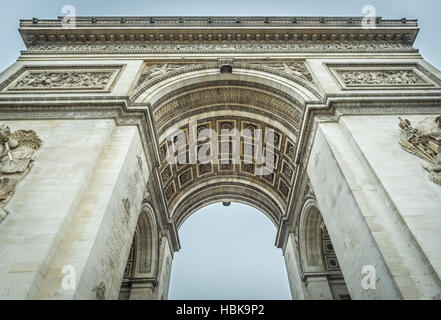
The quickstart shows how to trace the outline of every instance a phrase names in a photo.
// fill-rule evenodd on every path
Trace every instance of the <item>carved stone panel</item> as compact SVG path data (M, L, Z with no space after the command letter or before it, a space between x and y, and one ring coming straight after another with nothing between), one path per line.
M342 89L345 90L399 89L422 89L439 88L439 84L440 80L433 75L431 75L428 71L418 64L389 65L371 64L338 65L334 64L327 64L328 67Z
M83 66L25 66L0 85L1 93L48 92L46 93L63 92L110 92L121 70L122 66Z

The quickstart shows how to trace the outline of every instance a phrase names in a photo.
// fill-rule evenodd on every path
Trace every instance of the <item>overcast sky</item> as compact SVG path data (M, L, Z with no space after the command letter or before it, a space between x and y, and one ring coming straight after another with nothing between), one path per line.
M237 204L227 207L217 204L201 210L186 221L180 231L182 250L176 254L172 270L169 298L174 299L291 299L286 272L281 251L274 247L276 230L268 218L261 213L249 207ZM0 70L7 68L15 61L24 46L17 30L19 18L53 18L62 15L61 8L67 4L75 6L77 15L92 16L108 15L165 16L222 16L360 16L363 5L374 5L377 15L386 18L418 18L421 29L415 45L428 61L439 68L441 64L441 42L439 38L439 11L441 7L439 0L388 0L374 1L342 0L338 1L290 0L286 1L278 0L226 0L218 1L202 0L198 1L186 0L125 0L81 0L77 1L55 0L16 0L1 2L0 21L3 48L0 52Z

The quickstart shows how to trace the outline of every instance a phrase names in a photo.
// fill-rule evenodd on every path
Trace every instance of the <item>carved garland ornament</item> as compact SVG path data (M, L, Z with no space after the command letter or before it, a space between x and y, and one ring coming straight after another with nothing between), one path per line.
M7 217L8 213L5 208L5 207L14 194L17 184L24 178L31 168L35 157L35 151L39 149L42 142L35 132L31 130L18 130L12 133L11 132L9 127L5 125L0 125L0 223Z
M418 123L414 129L409 120L400 118L401 138L400 144L403 149L429 162L430 166L423 167L429 172L430 180L441 186L441 116L431 116Z

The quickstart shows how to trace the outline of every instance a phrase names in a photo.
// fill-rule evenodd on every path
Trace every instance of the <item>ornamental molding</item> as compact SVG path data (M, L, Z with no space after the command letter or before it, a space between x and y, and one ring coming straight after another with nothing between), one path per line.
M91 93L96 92L109 93L115 84L117 79L125 65L47 65L41 66L29 65L25 65L6 80L0 84L0 93L42 93L57 93L72 92Z
M18 130L12 133L8 126L2 124L0 127L0 223L8 216L8 212L5 207L14 195L16 187L20 182L28 173L31 169L35 158L35 152L40 148L42 141L34 131L30 130Z
M441 84L441 80L418 63L392 63L386 64L382 63L360 64L343 64L327 63L326 66L338 83L342 90L377 90L386 89L384 90L397 89L418 90L439 89Z
M441 186L441 115L433 115L435 116L430 116L419 122L416 127L412 127L410 120L399 118L400 121L399 126L401 130L401 135L400 144L403 149L404 150L419 157L429 163L429 166L424 166L424 168L429 174L429 179L433 182Z

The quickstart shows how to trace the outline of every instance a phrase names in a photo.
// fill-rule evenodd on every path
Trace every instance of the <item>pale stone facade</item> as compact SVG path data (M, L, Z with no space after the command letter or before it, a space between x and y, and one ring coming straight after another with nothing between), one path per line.
M378 20L367 30L359 18L271 17L267 19L242 17L131 18L77 17L74 25L64 25L61 20L21 20L20 32L27 47L15 64L0 74L0 172L0 299L167 299L174 252L180 249L178 231L183 222L201 207L217 202L241 202L261 210L278 229L276 245L283 250L293 299L441 299L441 72L425 61L413 46L418 29L416 20ZM179 128L185 133L183 149L186 160L206 144L191 145L193 133L211 129L216 133L206 143L210 146L226 141L228 149L206 163L170 163L168 156L176 151L170 137ZM261 166L246 161L247 140L242 136L224 136L221 129L251 130L251 140L265 139L263 153L275 161L272 171L261 175ZM238 163L222 163L222 153L229 159L237 157ZM266 132L274 132L274 140L267 140Z

